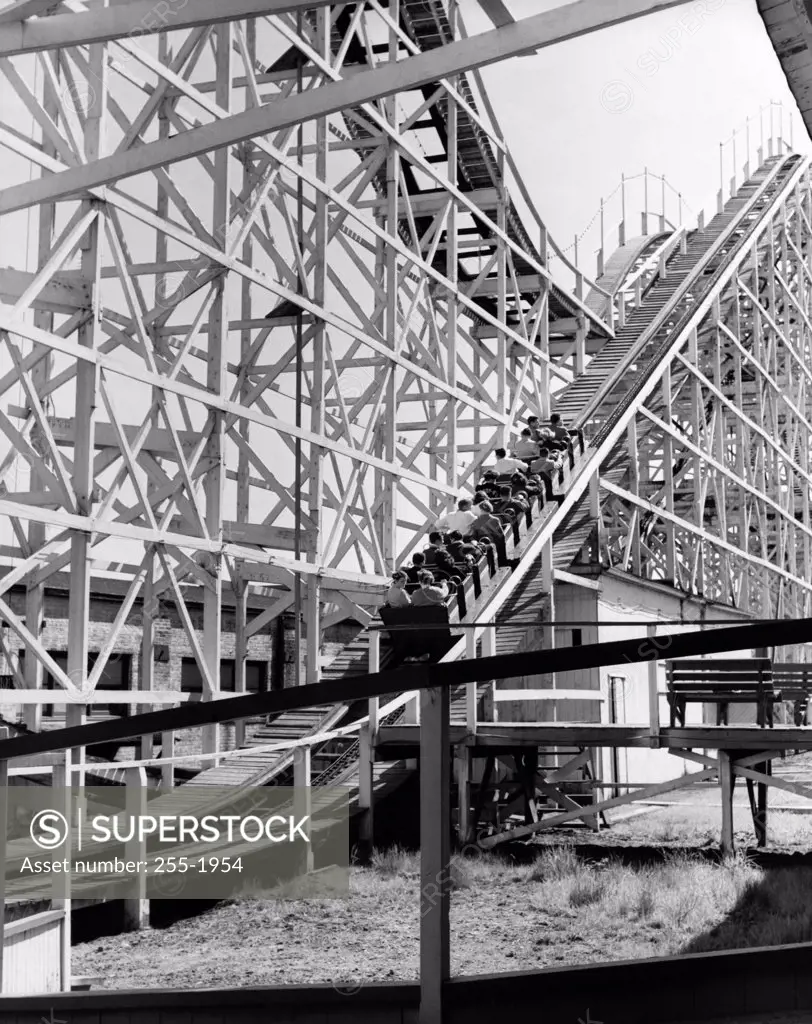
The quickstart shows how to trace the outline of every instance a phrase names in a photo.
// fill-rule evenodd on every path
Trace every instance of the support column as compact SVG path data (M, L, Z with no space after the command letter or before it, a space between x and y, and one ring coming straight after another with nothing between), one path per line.
M175 751L175 735L173 731L167 731L162 733L161 738L162 757L168 762L161 766L161 786L169 788L174 787L175 779L175 769L174 762L168 759L174 757Z
M5 932L6 914L5 883L7 862L8 820L8 761L4 759L0 761L0 996L5 992ZM9 735L9 729L4 727L0 729L0 741L8 739Z
M99 376L98 366L81 360L76 368L74 460L72 478L78 514L89 519L93 514L95 431ZM76 532L71 536L67 673L74 685L84 688L88 669L88 625L90 618L90 564L92 534L85 532ZM88 286L93 315L77 333L78 345L95 351L99 342L101 313L100 292L102 256L101 251L105 214L104 207L93 199L98 214L80 243L82 277ZM104 150L102 129L107 97L107 57L104 43L89 46L88 72L95 85L89 96L85 135L85 152L88 162L98 158ZM84 724L85 705L67 703L66 708L66 728ZM76 784L84 785L85 748L76 748L75 756Z
M71 915L72 911L71 890L71 873L62 873L53 877L52 884L53 897L51 903L53 910L62 910L64 914L60 934L60 986L62 991L71 991ZM69 823L73 821L71 793L72 766L70 750L64 750L64 763L53 766L52 785L54 792L53 809L61 812ZM72 861L73 857L73 842L71 829L60 851L63 858Z
M471 811L471 776L472 760L471 749L464 744L457 747L455 758L455 767L458 807L458 830L457 834L459 846L463 846L471 841L472 826Z
M311 747L303 746L296 749L294 760L294 787L297 791L294 812L298 818L306 816L310 817L312 813L311 772ZM309 873L313 871L313 852L312 845L308 842L303 856L301 870Z
M309 290L313 301L319 308L328 305L327 289L328 245L328 199L321 190L316 190L313 199L313 218L310 229L315 249ZM322 513L324 490L324 449L312 443L309 447L309 487L307 509L313 525L307 529L313 532L308 548L308 560L321 563L323 546ZM310 575L306 584L305 623L306 651L306 683L318 683L321 677L321 587L317 575ZM326 334L324 321L315 318L311 329L313 366L309 390L311 433L322 436L325 431L325 346ZM320 181L328 182L329 136L327 118L322 116L315 123L316 153L315 174ZM321 8L316 13L316 48L325 62L330 63L329 9ZM299 223L300 231L304 231L305 224Z
M475 681L466 683L466 732L472 736L476 734L477 722L477 691L478 683ZM470 629L466 631L466 660L476 660L477 640L476 630Z
M650 660L647 665L648 681L649 725L649 745L655 748L659 747L660 720L659 705L659 687L658 664L657 660ZM647 626L647 635L650 639L656 636L656 626Z
M358 803L360 814L358 841L358 858L360 863L367 865L370 861L374 847L374 771L373 744L370 726L366 725L359 730L359 782Z
M444 1024L444 989L450 977L450 927L449 917L450 891L449 708L448 691L444 689L426 689L421 691L420 768L421 921L420 926L420 999L419 1024Z
M243 580L232 577L232 581L235 603L235 647L234 670L234 684L235 694L245 694L247 686L246 679L247 639L246 631L248 607L248 584ZM234 740L235 748L239 748L245 745L246 731L246 719L240 719L234 722L235 735Z
M734 850L733 805L734 779L731 755L724 751L719 751L719 776L721 799L722 822L721 831L721 853L726 856L732 854Z
M213 423L206 454L208 464L205 478L206 524L211 537L220 537L222 530L224 486L226 473L224 461L225 417L219 410L209 410ZM208 567L213 585L205 588L203 650L204 658L216 692L220 690L220 673L222 618L222 556L211 556ZM221 279L211 308L208 344L207 389L219 397L229 397L223 392L226 385L226 355L229 319L225 282ZM219 248L228 249L231 185L229 148L225 147L213 153L214 175L213 221L215 241ZM216 53L216 102L222 109L231 110L232 52L232 26L227 23L215 27ZM203 762L204 766L217 765L220 742L219 725L204 726L202 733L202 752L216 756Z
M146 897L146 886L147 874L138 872L132 882L133 896L123 900L123 931L138 931L149 925L149 901ZM147 814L147 781L145 769L141 767L125 769L125 806L127 814L133 817ZM133 861L146 861L146 838L139 839L135 836L125 846L125 859Z

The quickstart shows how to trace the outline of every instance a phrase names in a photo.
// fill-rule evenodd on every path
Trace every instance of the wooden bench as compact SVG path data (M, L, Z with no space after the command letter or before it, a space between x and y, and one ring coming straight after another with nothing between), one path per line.
M795 726L802 726L806 724L807 713L812 692L812 664L806 663L779 663L773 662L772 668L774 685L777 691L777 701L793 701L793 718Z
M774 689L771 660L766 658L745 659L717 659L697 660L683 659L666 662L667 694L671 715L670 723L672 728L678 725L685 727L685 710L688 703L708 703L717 705L717 725L728 724L728 711L730 703L748 703L757 705L757 725L773 727L773 709L777 696Z

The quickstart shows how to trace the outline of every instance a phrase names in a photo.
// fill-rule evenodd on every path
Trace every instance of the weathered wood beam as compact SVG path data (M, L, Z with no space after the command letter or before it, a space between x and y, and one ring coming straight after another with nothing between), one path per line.
M682 5L689 0L578 0L572 3L475 36L442 46L405 60L392 62L354 77L207 124L158 141L100 159L86 165L5 189L0 197L0 213L10 212L77 193L203 154L387 96L411 90L458 73L492 64L536 47L549 46L640 17ZM0 55L22 52L22 26L4 48L0 34ZM197 0L219 10L222 21L223 7L217 0ZM39 49L65 45L64 37L50 41ZM233 18L233 7L227 7L228 17Z

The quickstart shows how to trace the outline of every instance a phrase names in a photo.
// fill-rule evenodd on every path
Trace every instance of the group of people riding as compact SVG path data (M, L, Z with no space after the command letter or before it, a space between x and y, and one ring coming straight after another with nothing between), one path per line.
M570 431L558 415L552 415L548 424L542 424L537 416L528 417L510 456L505 448L495 448L495 465L484 472L472 497L460 497L455 510L439 517L429 535L429 546L412 556L412 564L394 571L385 603L393 608L443 605L489 547L493 546L502 565L506 559L504 524L528 513L532 500L543 492L545 500L561 501L564 496L555 493L554 486L567 456L572 459L573 448Z

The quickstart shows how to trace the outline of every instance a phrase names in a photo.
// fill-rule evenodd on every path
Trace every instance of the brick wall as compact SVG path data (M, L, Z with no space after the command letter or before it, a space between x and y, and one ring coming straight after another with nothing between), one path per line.
M153 669L153 685L156 690L181 690L182 659L194 657L194 651L173 602L162 600L154 620L155 658ZM247 640L247 659L265 663L266 678L270 689L295 684L295 632L293 616L287 615L268 624ZM48 651L66 653L68 646L68 595L66 590L46 589L44 601L45 625L41 640ZM120 631L110 663L129 655L129 686L137 690L140 676L143 609L141 601L136 601ZM103 648L121 606L120 597L94 594L91 598L88 644L90 653L98 653ZM362 628L356 623L341 623L328 629L322 647L322 664L329 662ZM222 659L233 659L235 654L235 611L226 607L222 611L221 655ZM176 737L176 755L201 752L202 729L180 731ZM199 646L203 644L203 605L187 600L187 609ZM231 750L235 744L235 726L227 723L219 726L221 750ZM25 614L25 593L16 587L7 598L13 611L22 618ZM23 707L5 705L2 714L12 721L19 717ZM300 653L301 679L305 680L305 640L303 636ZM24 652L13 633L8 637L12 651ZM248 736L262 723L247 723ZM261 609L249 609L249 618L260 613ZM11 671L4 662L0 668L4 674Z

